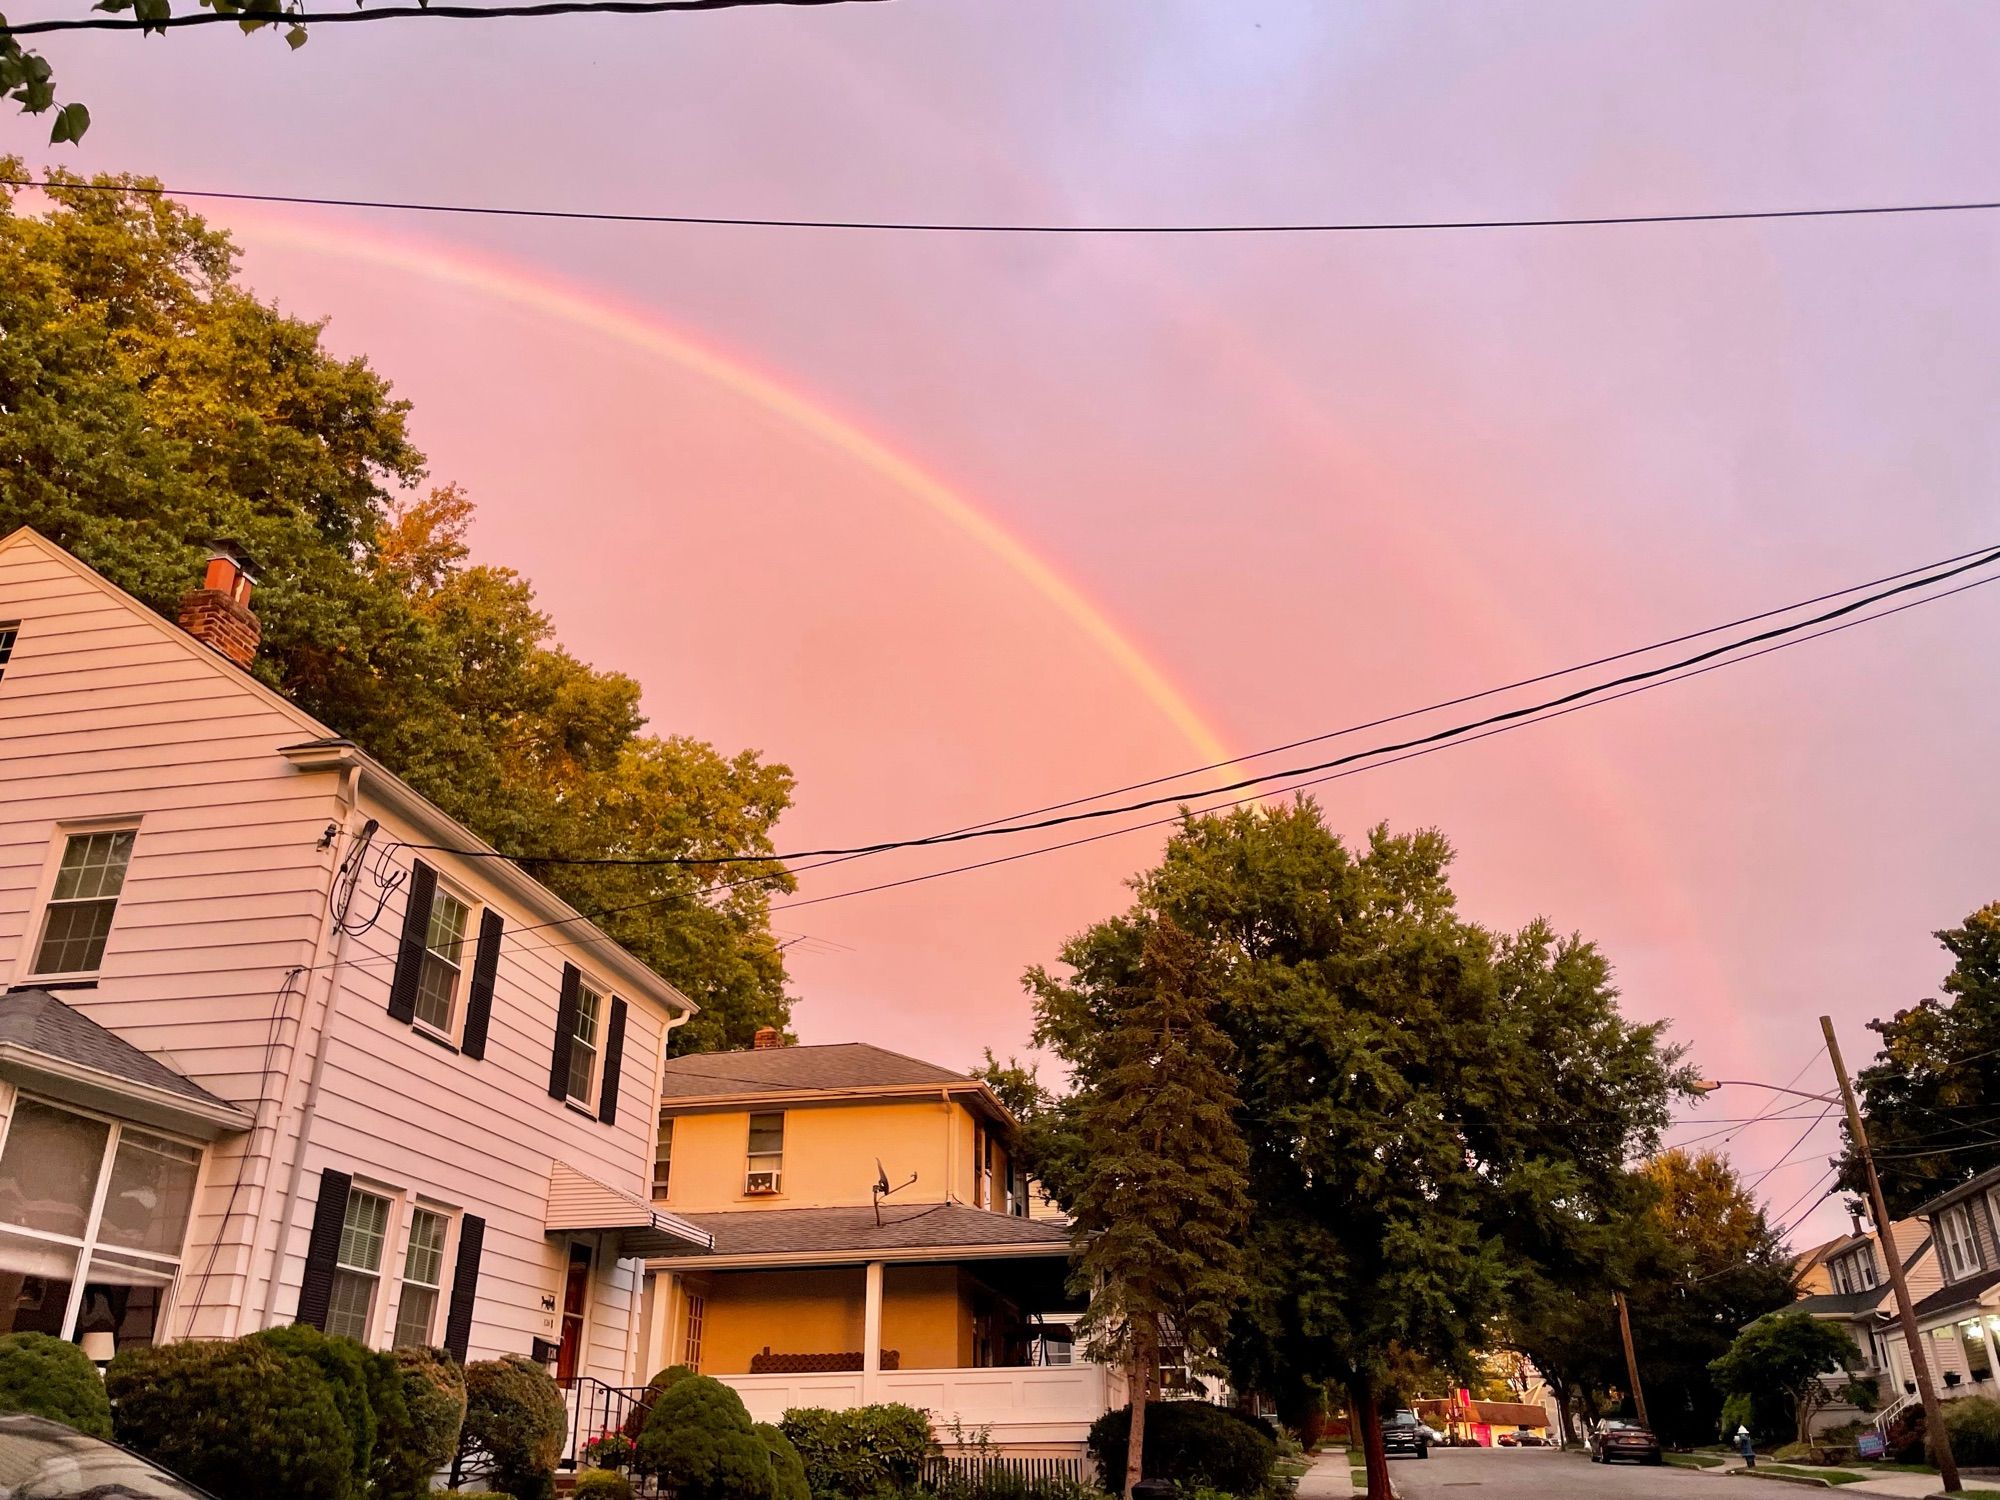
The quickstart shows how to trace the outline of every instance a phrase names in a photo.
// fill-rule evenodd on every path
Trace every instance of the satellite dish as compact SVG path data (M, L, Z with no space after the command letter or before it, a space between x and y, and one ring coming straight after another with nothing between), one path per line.
M876 1157L878 1173L876 1192L878 1196L887 1196L892 1190L882 1160Z

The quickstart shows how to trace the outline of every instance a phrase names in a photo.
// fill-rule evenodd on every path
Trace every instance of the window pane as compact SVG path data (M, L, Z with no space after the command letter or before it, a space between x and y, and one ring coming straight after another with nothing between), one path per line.
M180 1255L193 1198L199 1157L198 1149L127 1128L122 1132L114 1159L98 1237L103 1244L168 1256Z
M379 1271L391 1204L387 1200L373 1194L356 1191L350 1193L337 1256L338 1265L368 1272Z
M37 952L34 970L37 974L83 973L95 970L101 962L115 912L115 899L51 905L48 910L41 944Z
M162 1329L165 1301L175 1279L172 1264L149 1262L137 1257L100 1253L92 1257L74 1335L105 1331L113 1332L117 1349L154 1343Z
M393 1341L395 1347L423 1347L431 1344L438 1294L434 1288L405 1285L401 1294Z
M598 993L586 986L579 986L576 1016L573 1034L578 1042L591 1047L595 1047L601 1004L601 998Z
M371 1331L373 1299L377 1280L374 1276L344 1269L336 1271L331 1290L325 1331L367 1342Z
M426 935L426 948L457 965L460 961L460 951L467 925L468 909L465 903L444 891L436 891Z
M404 1275L406 1282L414 1282L424 1286L435 1287L440 1284L448 1220L444 1215L428 1210L419 1209L414 1212L410 1238L406 1254Z
M413 1017L436 1030L448 1032L451 1027L459 969L434 953L426 952L421 960L417 992L413 1005Z
M570 1059L567 1093L572 1100L587 1104L591 1096L596 1056L593 1048L580 1040L573 1043Z
M671 1118L663 1118L659 1122L653 1183L653 1196L663 1198L669 1194L673 1124Z
M26 1099L18 1100L0 1156L0 1220L34 1229L81 1238L86 1227L108 1137L107 1124Z
M70 836L65 847L53 895L54 900L114 899L120 894L135 835L132 829Z
M61 1337L73 1284L78 1252L74 1249L0 1230L0 1333L33 1331Z
M750 1117L749 1130L749 1152L754 1155L776 1154L782 1152L783 1146L784 1116L781 1112L768 1114L754 1114Z

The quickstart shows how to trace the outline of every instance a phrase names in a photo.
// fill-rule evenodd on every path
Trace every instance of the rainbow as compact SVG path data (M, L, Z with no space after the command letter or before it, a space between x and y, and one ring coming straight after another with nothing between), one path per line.
M226 216L260 240L400 271L526 309L664 361L723 389L834 449L949 525L1012 572L1076 626L1142 694L1205 761L1227 762L1231 752L1186 695L1107 614L1017 536L934 473L814 396L808 396L737 357L719 352L667 323L657 312L551 276L539 268L533 273L455 247L448 253L411 240L349 229L330 231L287 218L232 211Z

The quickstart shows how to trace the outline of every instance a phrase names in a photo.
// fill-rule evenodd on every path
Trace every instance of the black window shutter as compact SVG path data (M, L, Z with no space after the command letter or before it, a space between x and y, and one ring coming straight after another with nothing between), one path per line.
M612 998L607 1032L604 1041L604 1056L600 1094L599 1119L606 1124L613 1124L616 1118L617 1096L622 1067L622 1056L627 1019L627 1004L623 999Z
M459 1051L465 1057L475 1059L483 1058L490 1018L504 920L498 912L488 908L482 915Z
M396 966L388 1000L388 1013L392 1019L407 1023L412 1021L436 883L435 871L419 859L413 863Z
M485 1223L484 1218L467 1214L461 1217L458 1246L444 1338L444 1348L462 1364L466 1359L476 1294Z
M296 1322L323 1330L327 1319L330 1295L352 1181L350 1173L327 1169L321 1173L318 1198L301 1279Z
M550 1097L560 1100L567 1098L569 1075L579 997L580 973L575 966L566 964L563 971L555 1031L549 1087Z

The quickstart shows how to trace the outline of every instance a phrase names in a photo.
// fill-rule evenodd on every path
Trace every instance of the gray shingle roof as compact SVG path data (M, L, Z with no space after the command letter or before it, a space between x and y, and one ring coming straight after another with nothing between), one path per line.
M879 1228L871 1207L747 1210L686 1214L679 1216L714 1235L716 1256L828 1252L1005 1247L1043 1247L1060 1254L1070 1242L1066 1226L1048 1221L1025 1219L957 1204L885 1206Z
M970 1075L865 1043L840 1043L686 1055L668 1060L664 1071L663 1098L670 1100L763 1093L780 1094L889 1087L930 1083L968 1085Z
M0 1046L12 1045L63 1062L80 1065L125 1081L169 1093L199 1104L225 1109L233 1108L181 1074L75 1010L44 989L26 988L0 993Z
M1888 1289L1886 1285L1853 1293L1817 1294L1800 1299L1782 1311L1802 1311L1815 1316L1853 1316L1872 1309L1881 1302Z
M1917 1302L1913 1310L1920 1320L1947 1311L1976 1307L1981 1293L2000 1283L2000 1270L1992 1270L1967 1279L1951 1283Z

